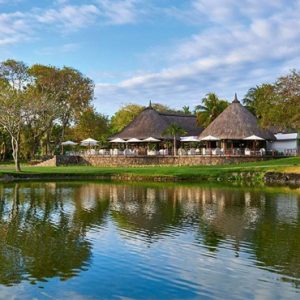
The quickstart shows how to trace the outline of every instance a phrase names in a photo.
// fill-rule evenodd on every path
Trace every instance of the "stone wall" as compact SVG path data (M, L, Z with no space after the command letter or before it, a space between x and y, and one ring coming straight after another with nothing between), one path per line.
M76 165L75 164L96 166L117 167L142 166L174 165L181 166L213 165L230 164L236 164L244 162L262 161L263 160L271 159L273 157L260 157L238 156L233 157L219 156L179 156L175 157L171 156L160 157L142 156L133 157L115 156L117 157L109 156L55 156L54 158L48 161L42 163L45 166Z
M264 181L269 184L282 185L291 185L300 186L300 174L298 173L285 173L271 172L267 172L264 177Z
M49 167L67 165L72 165L81 164L85 165L90 163L85 163L81 156L69 156L59 155L55 155L55 156L50 159L49 159L37 164L36 166L42 166Z

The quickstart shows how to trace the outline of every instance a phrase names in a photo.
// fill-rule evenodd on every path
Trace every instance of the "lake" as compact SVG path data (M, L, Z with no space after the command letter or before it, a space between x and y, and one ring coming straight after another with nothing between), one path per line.
M31 183L13 183L0 185L0 299L9 299L200 299L300 299L300 189L278 188L259 188L205 185L145 184L125 184L90 182L35 182Z

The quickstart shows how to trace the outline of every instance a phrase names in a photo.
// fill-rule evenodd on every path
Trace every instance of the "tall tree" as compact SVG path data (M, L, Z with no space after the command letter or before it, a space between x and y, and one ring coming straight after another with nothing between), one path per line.
M199 125L206 127L207 126L221 113L227 108L228 104L228 102L224 100L220 100L216 94L214 93L208 93L202 100L202 105L199 105L195 107L195 112L197 117L197 121Z
M288 119L288 124L287 124L290 128L294 128L300 130L300 71L295 70L291 70L289 74L279 77L275 83L275 91L278 96L280 103L281 112L284 119Z
M300 130L300 72L293 70L290 73L277 79L274 84L263 84L250 89L244 98L244 102L249 109L258 117L262 126L266 128L274 127L278 130L292 129L296 129Z
M20 151L20 141L21 131L28 117L31 113L31 106L26 95L26 89L30 82L30 77L28 73L28 67L22 62L12 60L8 60L0 63L0 124L5 131L9 134L11 139L12 153L15 164L16 171L21 171L19 159Z
M62 126L62 142L64 139L65 128L73 122L80 116L85 109L89 107L90 104L94 97L94 85L93 81L89 78L85 76L77 70L67 67L65 67L58 72L62 82L62 89L61 97L59 102L61 109L60 121Z
M262 112L264 111L264 107L263 106L267 107L271 104L275 94L274 91L274 85L270 84L263 84L249 89L243 100L243 102L246 106L256 117L260 119L262 116Z
M118 132L122 130L140 113L144 108L143 106L135 104L127 104L119 109L113 116L111 119L111 125L112 133L114 133Z
M173 155L176 156L177 152L176 146L177 142L177 137L181 136L186 134L186 131L177 124L175 123L173 123L169 125L163 133L164 136L172 136L173 138Z
M32 66L30 69L30 74L34 77L36 88L42 97L48 98L48 100L56 106L57 110L52 110L53 114L44 114L47 119L46 124L53 126L55 118L57 118L61 124L62 128L61 135L61 141L63 141L66 127L75 122L85 110L89 107L90 103L94 96L94 84L91 79L85 76L77 70L67 67L61 69L51 66L46 66L37 64ZM58 117L57 115L57 111L59 111Z
M30 90L32 99L37 103L45 106L39 115L33 116L31 122L28 123L29 130L32 134L29 138L32 148L33 153L35 153L37 147L41 145L38 142L44 141L46 150L44 154L48 154L51 134L56 123L61 115L62 108L60 105L60 100L63 94L63 83L59 75L60 70L55 67L36 64L29 68L29 72L33 79L34 84ZM47 106L43 105L47 102Z
M96 111L93 107L90 107L82 113L75 125L72 129L72 136L77 140L81 140L86 138L91 137L97 140L103 139L101 138L108 133L109 125L109 121L108 117L97 112Z

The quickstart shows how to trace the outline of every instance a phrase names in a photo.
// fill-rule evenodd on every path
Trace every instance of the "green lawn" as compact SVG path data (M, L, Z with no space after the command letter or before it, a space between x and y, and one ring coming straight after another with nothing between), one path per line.
M193 176L197 177L208 176L212 178L226 175L237 172L260 172L261 174L272 171L300 173L300 157L291 157L293 158L288 158L259 162L245 163L237 165L207 166L158 166L136 167L130 167L126 168L122 167L103 167L81 166L41 167L37 167L25 165L22 166L22 174L41 174L41 176L46 175L92 175L110 175L125 174L147 176L165 176L188 177L192 178ZM6 165L0 165L0 176L6 174L15 174L14 166L5 164Z

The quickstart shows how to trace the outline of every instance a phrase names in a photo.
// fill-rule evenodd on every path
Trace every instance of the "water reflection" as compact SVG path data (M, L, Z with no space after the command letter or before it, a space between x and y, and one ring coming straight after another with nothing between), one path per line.
M27 281L31 283L44 282L55 277L65 280L75 277L93 268L93 256L101 255L109 260L118 247L123 247L122 252L133 241L140 241L134 245L141 248L145 244L149 249L159 243L161 252L174 240L179 241L178 250L182 256L186 256L186 262L201 255L220 260L220 253L237 258L241 257L246 265L280 274L282 281L287 282L297 288L299 284L300 272L300 193L296 191L288 193L271 189L261 190L230 188L186 186L171 186L163 187L155 185L148 186L93 183L73 183L27 183L7 184L0 186L0 283L7 286L14 285ZM106 249L104 245L108 238L112 240L115 248ZM181 267L174 263L168 270L173 271ZM192 281L195 295L197 290L202 288ZM158 255L176 256L176 252L164 253ZM109 236L104 238L100 236L108 232ZM124 244L118 244L121 238ZM97 270L99 277L102 270ZM101 242L101 248L97 242Z
M92 208L86 209L84 201L77 199L76 190L55 184L16 184L3 186L0 191L0 283L7 285L16 284L26 279L33 283L37 281L45 281L47 278L57 276L65 280L75 275L80 271L88 268L91 255L91 242L86 239L86 232L92 224L101 224L105 211L108 206L108 201L100 201Z

